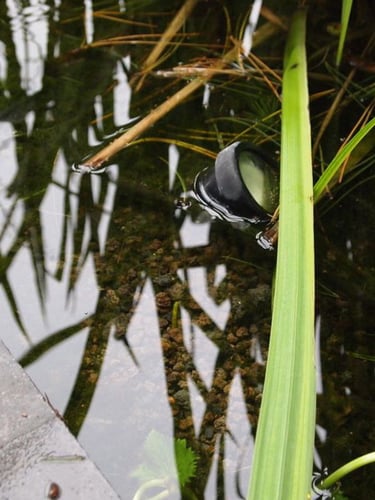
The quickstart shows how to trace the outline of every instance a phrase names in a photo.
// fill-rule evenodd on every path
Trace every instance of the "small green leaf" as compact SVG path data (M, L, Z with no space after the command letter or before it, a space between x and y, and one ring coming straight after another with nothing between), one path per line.
M196 455L193 450L188 447L185 439L177 439L175 442L175 446L176 460L179 478L180 484L182 487L195 475L196 469Z
M137 478L142 482L147 482L159 479L174 480L173 471L177 470L179 482L182 487L194 476L196 468L196 456L193 450L188 447L185 439L180 439L174 440L170 437L162 434L152 429L147 438L144 445L144 463L140 465L133 471L131 475ZM175 454L172 453L174 448Z
M175 464L173 454L172 455L171 439L156 431L152 430L147 437L144 446L144 451L145 459L143 464L136 468L132 475L143 481L147 481L171 476L171 471L175 470Z

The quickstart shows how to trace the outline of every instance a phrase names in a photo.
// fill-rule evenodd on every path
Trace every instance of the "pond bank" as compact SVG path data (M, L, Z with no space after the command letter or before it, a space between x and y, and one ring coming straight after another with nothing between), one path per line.
M88 457L85 451L69 431L58 414L50 405L47 398L42 395L25 372L14 359L4 344L0 340L0 413L1 417L0 434L0 497L4 499L43 498L68 498L72 500L85 498L96 499L115 499L119 498L93 462Z

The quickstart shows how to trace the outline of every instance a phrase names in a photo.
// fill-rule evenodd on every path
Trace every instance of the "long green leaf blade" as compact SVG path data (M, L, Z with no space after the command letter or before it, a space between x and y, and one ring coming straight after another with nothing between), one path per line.
M268 499L277 500L302 500L308 498L311 487L312 465L315 419L314 324L314 260L312 168L305 42L306 11L302 9L297 11L293 18L285 51L283 80L279 238L271 334L264 390L256 439L250 488L248 498L252 500Z
M339 40L338 48L336 56L336 66L340 65L342 60L343 50L347 32L352 6L352 0L342 0L341 26Z
M314 187L314 199L315 203L322 197L326 189L328 189L337 176L342 165L352 152L364 138L375 126L375 116L355 134L345 146L340 149L319 178Z

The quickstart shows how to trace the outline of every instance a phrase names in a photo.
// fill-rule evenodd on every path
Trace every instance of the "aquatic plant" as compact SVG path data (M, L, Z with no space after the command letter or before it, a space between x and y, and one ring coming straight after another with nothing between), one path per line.
M195 476L197 459L193 450L188 447L185 439L172 439L155 431L151 431L147 437L143 448L144 456L143 463L132 472L132 476L135 477L142 483L134 496L133 500L141 500L146 492L155 488L160 489L157 498L167 498L173 493L177 493L180 489L184 489L189 481ZM176 467L177 469L178 484L176 484L174 473ZM175 455L170 454L174 445Z
M280 205L279 239L273 302L271 334L265 381L256 439L248 499L298 499L307 498L311 488L312 460L315 422L314 324L314 254L312 176L310 121L308 107L307 67L305 46L306 10L300 8L292 19L284 57L283 90L281 130Z
M308 100L307 71L305 43L306 10L300 9L292 18L284 59L281 142L280 216L278 253L274 294L271 336L267 367L248 498L252 499L265 498L295 499L310 498L313 447L315 422L314 324L314 252L312 207L321 197L345 160L375 125L375 118L369 121L341 148L325 170L315 185L313 199L310 123ZM322 489L330 487L346 474L358 467L374 461L374 453L370 453L345 465L318 484ZM341 37L337 61L341 60L343 37Z
M319 493L320 490L329 490L336 486L340 481L344 477L360 468L370 464L375 463L375 452L370 452L347 463L335 471L330 474L323 477L318 476L314 482L316 491Z
M339 66L342 60L343 54L344 45L347 33L349 22L349 20L352 8L352 0L342 0L341 24L339 32L339 41L336 56L336 66Z
M375 117L370 120L362 127L358 131L336 154L317 181L314 186L314 202L318 202L322 197L324 193L328 191L338 178L341 168L350 155L355 149L365 138L368 135L375 125Z

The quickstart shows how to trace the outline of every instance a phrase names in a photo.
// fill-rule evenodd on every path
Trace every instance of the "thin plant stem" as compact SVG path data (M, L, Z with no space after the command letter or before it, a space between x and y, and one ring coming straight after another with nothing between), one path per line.
M312 153L313 158L315 158L318 149L322 138L325 132L337 110L348 88L356 73L356 68L351 70L351 71L342 86L338 92L321 125L317 135L313 146Z
M357 130L364 126L362 125L367 123L370 118L373 111L374 105L375 103L372 103L371 106L367 107L366 109L357 121L353 128L346 139L343 144L343 146L353 137ZM349 156L345 161L340 171L340 174L338 179L338 183L341 183L343 179L345 171L347 171L349 162Z
M180 104L204 84L215 74L215 70L220 70L224 66L237 57L238 53L237 47L234 47L224 55L222 59L216 62L216 65L209 70L206 75L204 72L201 77L194 79L153 110L146 116L123 134L91 157L85 160L79 168L83 171L97 170L114 155L127 146L133 141L139 137L143 132L151 127L164 116Z
M357 71L357 68L353 68L350 72L345 81L342 85L336 96L321 125L313 145L312 152L312 157L315 158L318 149L322 138L325 132L333 117L338 110L338 108L345 94L355 75ZM363 57L366 53L371 45L372 41L372 37L362 52L361 56Z
M161 38L154 48L148 56L143 65L143 69L142 70L143 74L142 78L135 89L139 90L142 85L144 79L149 71L151 71L157 64L158 59L161 54L180 28L185 22L199 0L186 0L169 25Z
M334 484L341 480L343 477L359 468L371 463L375 463L375 452L370 452L351 461L346 464L335 471L319 483L319 488L323 490L331 488Z

